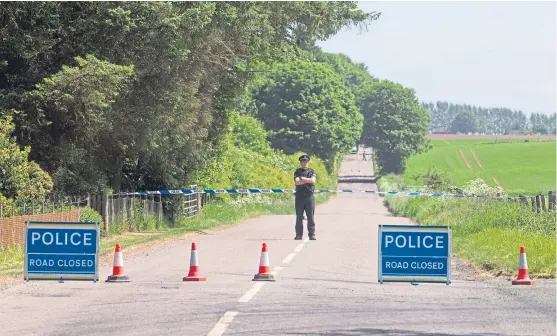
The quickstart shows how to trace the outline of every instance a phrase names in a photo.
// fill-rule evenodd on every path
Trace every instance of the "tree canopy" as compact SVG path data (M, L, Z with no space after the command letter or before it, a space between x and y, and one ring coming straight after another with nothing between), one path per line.
M471 133L476 131L478 127L476 117L471 111L460 112L460 113L456 115L451 124L450 129L452 133Z
M379 13L365 13L353 2L107 2L7 2L0 7L0 18L5 24L0 31L0 116L13 116L17 144L30 148L29 156L54 178L56 189L78 193L94 192L106 187L116 190L140 190L162 188L178 188L195 182L199 171L221 160L228 142L230 115L241 108L245 88L253 79L251 65L285 63L306 57L308 53L302 46L326 39L345 27L353 26L363 28L378 18Z
M315 155L332 162L337 154L351 148L358 140L361 134L363 118L355 103L353 94L342 78L329 64L303 61L278 64L268 76L268 80L255 91L255 99L258 111L257 117L263 121L273 146L289 154L300 150Z
M416 97L413 89L405 88L400 84L384 80L371 86L365 101L365 119L362 140L373 147L377 164L383 173L402 173L405 167L404 163L407 158L429 148L429 143L425 137L427 133L430 117L426 110L421 107Z

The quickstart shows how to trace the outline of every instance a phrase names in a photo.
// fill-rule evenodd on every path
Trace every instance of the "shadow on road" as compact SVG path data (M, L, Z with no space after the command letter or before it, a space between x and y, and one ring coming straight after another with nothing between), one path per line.
M376 183L376 177L372 176L352 176L347 175L340 177L339 175L338 182L341 183Z
M415 331L410 330L392 329L363 328L353 328L355 329L331 330L315 333L311 332L287 332L288 335L319 335L342 336L372 335L406 336L480 336L478 335L487 336L501 336L504 334L484 333L442 333Z

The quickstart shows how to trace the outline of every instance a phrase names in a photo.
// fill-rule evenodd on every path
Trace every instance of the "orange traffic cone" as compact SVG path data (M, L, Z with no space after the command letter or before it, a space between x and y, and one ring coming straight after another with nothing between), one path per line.
M267 248L267 244L263 242L262 246L262 250L260 260L259 270L258 274L255 275L252 281L275 281L273 274L270 273L269 258Z
M200 275L199 272L199 266L197 253L196 246L195 242L192 242L190 261L190 268L188 276L184 277L183 276L183 281L206 281L206 277Z
M517 279L512 281L512 285L531 285L535 284L535 280L530 279L529 276L528 272L527 259L525 251L525 249L522 245L520 248L520 253L519 268L518 275Z
M115 249L115 253L113 263L113 274L108 276L106 282L129 282L131 281L128 276L127 277L124 273L123 260L121 249L119 244L116 244Z

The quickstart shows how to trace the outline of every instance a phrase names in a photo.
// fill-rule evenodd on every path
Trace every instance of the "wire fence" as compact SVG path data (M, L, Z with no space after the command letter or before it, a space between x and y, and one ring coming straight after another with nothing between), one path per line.
M99 221L101 225L101 235L117 234L126 231L143 231L156 230L173 222L177 218L192 218L198 215L202 207L215 197L212 195L204 195L200 194L164 196L160 195L131 195L127 193L109 194L105 192L100 194L81 196L73 196L53 194L41 199L30 199L0 200L0 250L15 245L24 246L25 222L30 220L39 221Z

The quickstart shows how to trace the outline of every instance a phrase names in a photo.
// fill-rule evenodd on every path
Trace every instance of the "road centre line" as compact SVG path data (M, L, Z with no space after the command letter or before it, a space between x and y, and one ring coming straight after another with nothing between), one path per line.
M246 303L250 301L265 284L264 282L257 282L242 296L239 298L238 302L242 303ZM292 252L281 262L284 264L290 263L297 253L300 252L309 239L305 239L304 242L297 245L293 252ZM280 266L276 266L271 273L276 276L284 267Z
M253 285L251 289L246 292L238 301L238 302L245 303L249 302L255 295L265 284L265 282L258 282ZM276 266L272 272L270 273L275 276L284 268L280 266Z
M221 336L225 332L227 328L234 318L238 313L234 311L227 311L219 320L215 325L211 331L206 336ZM242 303L246 303L250 301L265 284L265 282L257 282L241 297L239 298L238 302ZM304 246L310 239L305 239L304 242L299 244L282 262L284 264L290 263L297 253L301 251ZM275 266L271 273L275 276L282 270L285 268L281 266Z
M290 263L295 256L297 254L294 252L290 253L282 262L283 264L287 264Z
M258 282L254 284L251 289L246 292L238 301L239 302L246 303L250 301L255 295L264 285L266 283L262 282Z
M224 314L215 325L211 331L206 335L209 336L221 336L225 332L227 328L234 318L238 313L239 312L233 311L226 311Z
M292 252L282 261L283 264L287 264L291 262L294 257L295 257L296 253L300 252L305 245L309 240L309 238L306 238L303 243L298 244Z

